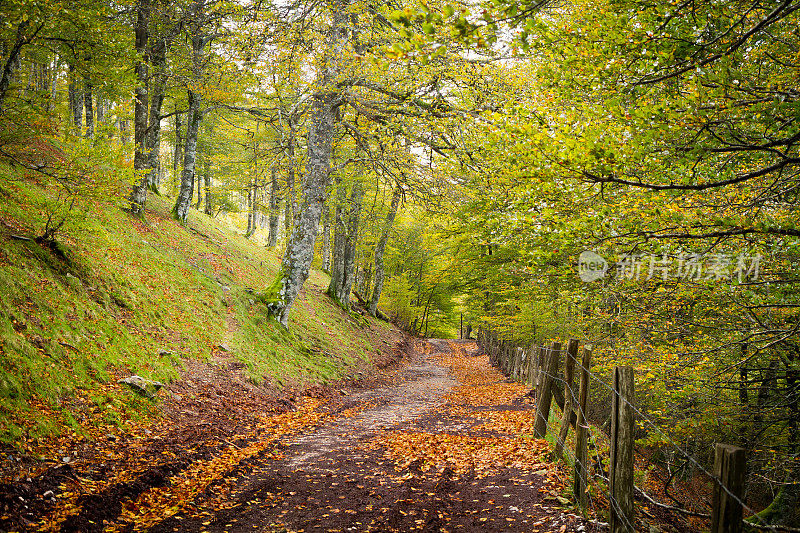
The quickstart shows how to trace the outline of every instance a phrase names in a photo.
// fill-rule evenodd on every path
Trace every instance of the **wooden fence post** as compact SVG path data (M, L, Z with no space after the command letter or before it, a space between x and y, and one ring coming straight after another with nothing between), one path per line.
M538 399L541 394L543 370L545 366L547 354L547 347L543 344L538 347L536 357L536 364L534 372L534 383L536 398Z
M534 431L535 438L545 438L547 431L547 426L552 398L553 377L557 371L558 363L561 353L561 343L553 342L546 360L546 365L540 380L541 386L541 390L537 391L536 412Z
M527 372L527 383L533 388L535 388L535 383L534 379L536 359L537 359L538 348L535 344L531 344L528 349L527 356L528 361Z
M566 350L564 376L564 400L563 413L561 425L556 443L554 456L558 459L562 458L566 439L568 435L573 409L573 392L572 388L575 362L577 357L579 340L575 339L570 339Z
M742 509L742 500L746 468L746 453L744 449L737 447L718 443L715 447L715 460L714 469L715 481L713 489L713 504L711 533L739 533L743 530Z
M585 512L588 507L587 488L588 471L587 454L588 429L586 417L586 412L588 400L589 376L589 368L592 351L584 346L580 371L580 381L577 414L575 448L575 461L573 485L573 493L581 508Z
M610 517L610 533L634 533L633 492L634 413L632 405L634 398L634 373L632 367L624 366L614 368L614 392L612 399L611 444L610 452L611 456L609 475L611 512Z

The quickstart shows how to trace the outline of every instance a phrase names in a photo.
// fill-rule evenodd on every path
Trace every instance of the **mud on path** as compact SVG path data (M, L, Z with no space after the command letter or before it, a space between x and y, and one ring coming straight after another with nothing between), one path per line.
M67 531L241 532L358 531L469 531L590 532L597 528L558 506L565 479L548 461L549 448L544 441L532 439L533 406L525 401L527 388L508 381L482 357L475 343L432 339L404 345L405 364L392 381L363 381L354 386L306 391L303 398L248 404L220 405L215 419L177 438L150 437L124 460L98 457L108 452L97 450L94 462L53 468L8 493L25 502L0 518L0 530Z

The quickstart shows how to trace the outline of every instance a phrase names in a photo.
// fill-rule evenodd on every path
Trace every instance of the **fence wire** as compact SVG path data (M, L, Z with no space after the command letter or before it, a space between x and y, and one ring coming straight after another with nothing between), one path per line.
M511 348L511 361L504 361L504 354L507 348L501 345L501 340L492 334L487 338L485 330L479 333L478 341L483 349L503 371L508 373L513 379L521 378L525 382L531 374L530 366L538 356L539 351L543 350L543 363L553 350L549 346L533 345L527 349L523 349L519 365L515 365L518 347ZM755 511L741 498L720 482L719 478L707 470L695 457L680 446L648 416L626 398L620 397L625 404L630 407L637 417L664 439L666 443L689 463L718 486L751 515L756 515ZM560 384L563 390L569 390L572 400L573 409L580 410L584 420L589 421L588 416L576 398L573 387L565 387L566 381L562 374L553 375L549 373L543 364L535 372L538 382L530 385L536 389L543 375L551 380L553 388ZM669 511L706 519L712 518L709 514L701 513L682 507L671 506L657 501L640 488L634 488L648 502ZM594 380L613 395L618 395L613 386L582 364L579 358L576 354L573 358L576 378L583 370ZM800 533L800 528L743 521L750 527L768 531ZM608 500L611 507L631 531L636 530L622 513L618 502L609 494ZM587 476L580 476L587 490L593 477L609 480L601 474L589 475L590 469L588 463L583 470ZM577 460L575 454L563 442L563 449L574 464ZM553 429L548 419L545 423L548 435ZM701 502L711 509L711 504L706 496ZM597 510L593 499L590 507L597 517ZM587 423L587 436L591 437L592 433ZM565 346L558 350L566 355L567 351ZM484 346L487 340L496 347ZM644 459L643 454L634 448L635 452ZM598 464L600 472L604 472L601 464ZM557 473L559 480L564 481ZM600 432L607 438L606 433Z

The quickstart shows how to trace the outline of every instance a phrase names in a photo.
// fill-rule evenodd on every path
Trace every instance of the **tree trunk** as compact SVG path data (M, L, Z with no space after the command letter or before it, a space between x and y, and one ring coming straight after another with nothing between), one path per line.
M182 154L182 150L183 142L181 132L183 126L181 120L181 113L175 112L175 143L173 149L173 176L177 178L180 165ZM177 110L177 104L176 102L176 112Z
M187 124L186 141L184 152L183 169L181 173L180 188L173 211L174 218L180 222L185 223L188 215L188 211L193 197L195 177L195 171L198 133L202 115L200 108L202 96L189 88L188 93L188 100L189 104Z
M248 238L254 234L257 228L257 180L254 176L248 186L248 191L247 195L248 203L247 209L248 207L247 229L245 237Z
M183 166L180 182L180 189L173 212L173 218L185 224L193 196L193 191L195 184L195 170L199 129L203 116L203 112L201 108L202 96L191 87L187 89L188 100L187 125L184 149ZM190 30L192 49L192 86L199 86L203 75L203 56L205 45L209 42L210 38L202 33L202 24L205 17L204 11L205 7L204 0L195 0L193 7L193 19Z
M158 193L158 178L160 163L161 117L166 81L166 60L167 40L163 37L159 37L151 48L152 82L150 93L150 103L149 122L147 138L148 165L149 169L147 180L147 186L153 193Z
M25 35L31 20L22 20L17 27L16 38L8 53L8 58L3 66L0 76L0 113L2 113L5 98L10 86L14 75L14 71L19 67L20 61L20 54L23 47L30 42L30 38Z
M105 121L106 101L104 97L99 94L96 98L96 122L98 126L102 126Z
M69 83L68 86L68 96L72 122L75 134L80 135L83 128L83 102L82 95L77 78L74 65L70 63L68 74Z
M284 228L285 234L288 240L291 233L295 217L298 215L297 208L297 197L295 189L295 167L294 156L295 158L294 144L290 133L290 137L287 150L289 162L289 166L286 177L286 187L284 213ZM292 127L290 124L290 131Z
M292 231L282 263L282 269L268 296L271 300L268 306L271 314L284 326L288 326L288 314L308 275L313 256L319 223L329 183L330 162L335 120L335 107L339 101L336 94L323 92L314 95L310 115L306 171L303 187L303 197L296 223ZM322 86L327 88L327 83Z
M339 288L343 282L345 237L346 233L345 206L346 200L346 190L340 182L336 190L336 205L334 211L333 246L332 248L330 272L331 280L328 288L326 292L334 301L338 299Z
M146 137L148 121L148 70L146 54L149 36L150 6L150 0L138 0L136 9L137 19L134 27L135 35L135 45L138 59L135 68L137 83L135 91L134 116L134 177L135 181L129 199L131 212L136 215L143 216L147 194L147 171L148 159Z
M58 94L58 82L60 66L60 59L56 53L50 67L50 75L49 79L50 85L50 95L47 110L52 112L55 107ZM98 123L102 122L102 117L98 114ZM0 113L2 107L0 105Z
M211 179L211 173L209 159L205 157L203 161L203 166L204 170L203 174L205 193L205 204L204 213L210 216L213 213L212 206Z
M278 188L277 170L277 166L273 165L271 169L271 175L269 213L269 229L268 246L272 247L277 246L279 221L279 212L280 200Z
M334 240L333 267L331 274L331 281L326 293L345 309L349 309L349 298L354 279L354 270L360 215L364 193L361 182L357 181L353 184L347 210L337 205L337 225ZM339 198L342 203L343 192L339 192ZM343 187L338 190L343 191Z
M272 315L286 328L291 308L309 274L321 215L330 181L330 166L337 109L341 102L337 80L349 34L343 27L347 21L346 5L348 0L332 3L332 22L323 54L316 86L318 91L313 95L310 108L307 139L307 158L302 189L302 200L283 259L281 272L268 291L268 307Z
M377 308L384 282L385 275L383 257L388 238L395 219L402 193L402 188L398 185L394 189L390 207L379 241L376 247L374 256L375 272L375 278L373 291L368 306L368 311L372 316L376 316L377 312Z
M348 218L348 224L344 246L343 272L341 277L342 281L337 294L336 299L345 309L349 309L350 294L355 276L355 263L357 248L358 234L364 191L360 181L356 181L352 187Z
M197 191L197 200L195 204L195 209L199 211L202 204L202 198L203 188L201 185L202 181L202 176L197 172L195 172L195 188Z
M84 134L86 138L93 138L95 131L94 113L93 104L93 87L90 81L85 80L83 102L85 109L85 114L86 130Z
M287 205L291 210L291 217L290 221L292 226L296 223L296 219L299 215L297 196L295 192L296 186L296 175L295 171L296 167L296 154L295 150L296 140L296 118L292 115L289 119L289 130L288 151L289 167L287 175L287 180L289 191L287 198Z
M330 233L330 216L331 218L330 210L326 204L323 208L323 238L322 261L321 269L326 272L330 273L331 244Z

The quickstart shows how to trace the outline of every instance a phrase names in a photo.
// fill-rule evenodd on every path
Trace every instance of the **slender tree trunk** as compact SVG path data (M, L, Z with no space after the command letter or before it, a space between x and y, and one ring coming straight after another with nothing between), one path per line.
M50 85L50 95L47 108L48 111L52 111L55 107L56 101L58 95L57 91L58 87L58 77L60 65L60 58L56 53L50 67L50 75L49 79ZM98 123L102 118L98 115ZM2 106L0 104L0 111L2 110Z
M248 200L248 212L246 237L248 238L254 234L257 228L257 195L258 189L257 184L257 180L254 176L248 186L248 192L247 196Z
M307 277L312 260L322 208L326 198L329 181L330 163L335 120L335 107L338 101L338 95L329 93L315 94L311 106L306 169L306 175L303 181L303 201L282 262L282 270L273 286L274 294L270 294L271 301L269 305L270 312L282 325L287 326L289 312Z
M106 103L106 99L102 96L98 94L96 98L96 122L98 127L100 127L104 124L105 120Z
M249 202L248 209L248 226L246 234L248 238L254 234L258 226L258 201L259 197L258 190L258 142L254 138L253 145L253 171L252 179L249 185L248 198ZM256 124L256 136L258 132L258 124Z
M329 207L326 204L323 208L323 237L322 260L322 270L329 273L330 271L331 245L330 232L330 221L331 215Z
M342 278L342 282L337 295L337 300L345 309L349 309L350 294L355 277L355 265L360 218L364 193L362 185L360 181L356 181L353 186L351 193L347 232L345 241Z
M181 173L180 188L173 211L174 218L182 223L186 222L188 212L193 196L197 147L197 138L202 115L200 108L202 96L189 88L188 93L189 106L186 139L184 154L183 169Z
M209 159L205 157L203 162L204 166L204 171L203 175L204 179L205 195L205 205L204 212L208 215L212 215L212 203L211 180L211 173Z
M296 219L299 215L297 195L295 192L296 188L296 153L295 149L296 143L296 117L292 114L289 119L289 130L288 151L289 167L287 175L287 181L289 189L289 195L287 198L287 205L291 210L291 222L292 226L296 223Z
M95 128L93 101L93 87L90 81L85 80L83 101L85 109L85 113L86 129L84 134L86 138L94 138Z
M70 63L68 75L69 81L68 87L69 103L71 114L72 123L74 128L74 133L80 135L83 128L83 100L82 95L77 78L74 65Z
M136 9L137 13L137 19L134 27L135 35L135 43L138 60L135 66L137 85L135 92L134 115L134 173L135 181L129 199L131 212L136 215L143 216L147 195L147 171L148 159L146 137L148 121L148 68L146 55L149 37L149 28L151 5L150 0L138 0Z
M194 180L196 185L194 186L197 191L197 200L195 204L195 209L199 211L202 204L202 197L203 187L201 186L202 182L202 177L196 170ZM205 158L201 158L201 160Z
M150 100L149 123L147 135L147 141L148 164L149 170L147 180L147 186L153 193L158 193L158 177L160 166L161 116L166 84L166 60L167 40L163 37L159 37L150 49L152 72L152 81L150 93Z
M279 212L280 200L278 187L277 166L273 165L271 169L271 175L269 211L269 229L268 246L272 247L277 246L279 221Z
M361 208L364 192L360 182L356 181L352 187L347 209L341 207L337 208L337 226L334 241L333 265L330 284L327 291L330 296L345 309L349 309L349 298L355 276L355 259ZM344 189L340 187L339 197L340 203L344 203Z
M175 112L175 141L173 153L173 176L177 178L179 170L182 153L183 140L181 132L183 127L181 119L181 113ZM176 102L176 112L178 105Z
M120 139L123 146L127 145L130 139L129 134L130 125L128 119L123 119L118 121L118 127L120 134Z
M346 220L345 216L346 190L340 182L336 189L336 202L334 213L333 243L330 264L330 270L331 280L328 288L326 292L333 300L338 300L339 288L343 284L344 261L344 253L346 237Z
M394 189L389 211L378 243L375 250L374 260L375 268L375 278L373 291L368 306L368 311L372 316L376 316L378 304L383 287L385 275L383 257L388 240L394 221L402 195L402 188L398 185Z

